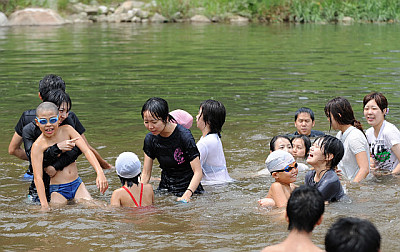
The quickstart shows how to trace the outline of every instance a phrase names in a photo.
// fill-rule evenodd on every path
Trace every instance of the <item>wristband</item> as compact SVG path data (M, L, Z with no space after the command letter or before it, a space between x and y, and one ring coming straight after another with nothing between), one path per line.
M187 188L186 191L189 190L191 192L191 196L192 196L194 192L189 188Z

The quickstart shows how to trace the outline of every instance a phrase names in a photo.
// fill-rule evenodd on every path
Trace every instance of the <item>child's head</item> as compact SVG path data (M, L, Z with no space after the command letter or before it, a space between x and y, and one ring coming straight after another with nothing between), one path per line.
M283 150L289 152L291 155L292 153L292 144L288 136L282 135L277 135L272 138L270 142L270 152L273 152L277 150Z
M53 135L57 129L59 124L58 108L57 107L54 103L48 102L42 102L36 109L36 118L35 120L36 124L40 129L44 136L49 137Z
M165 123L169 122L171 118L169 114L169 109L167 101L161 98L157 97L153 97L148 99L143 106L141 112L142 118L144 119L146 113L148 113L152 118L160 120Z
M302 185L294 190L291 194L287 203L286 212L289 223L288 229L291 230L304 231L308 233L312 232L315 226L320 224L322 220L322 216L324 212L325 206L323 198L321 194L316 188L304 185Z
M184 110L178 109L170 112L170 115L174 118L175 122L179 124L188 129L190 129L192 125L193 121L193 117L186 111Z
M47 96L49 91L51 90L60 89L64 91L65 91L65 83L60 76L59 76L52 74L48 74L50 75L46 75L39 83L39 94L41 98L43 101L47 100Z
M385 96L381 93L374 92L365 96L363 100L364 111L364 115L369 125L373 126L381 125L385 119L386 115L389 111L388 104L388 102Z
M219 135L219 137L222 130L222 127L225 122L226 116L226 110L224 106L221 102L214 100L206 100L201 103L200 106L198 115L196 116L197 126L198 128L203 122L203 127L207 126L208 125L210 129L210 133L215 133Z
M298 172L297 165L293 156L289 153L285 151L281 150L277 150L269 154L265 162L265 163L268 170L275 179L276 181L288 184L292 183L296 181Z
M59 114L59 122L62 123L68 116L68 114L72 106L72 103L70 98L68 94L61 89L56 89L54 90L50 90L47 97L45 101L51 102L55 104L58 108Z
M310 152L306 162L311 165L315 165L320 162L325 163L325 166L330 169L334 169L342 159L344 154L344 147L342 142L337 138L329 135L325 135L317 138L315 140L312 147L310 148Z
M122 152L118 157L115 164L116 169L116 173L117 173L123 186L126 182L129 188L130 187L131 187L134 183L138 185L138 179L141 173L141 163L136 154L135 154L131 152Z
M336 97L328 102L324 108L325 114L330 122L330 128L337 129L339 129L340 124L341 125L351 125L356 126L361 130L362 130L362 126L361 125L355 118L350 102L346 99L342 97Z
M311 131L315 124L315 120L313 111L310 108L304 107L298 109L295 113L295 127L297 128L297 132L301 135L305 135L307 136L311 134Z
M381 236L375 226L369 221L356 218L349 217L347 218L341 218L334 223L329 229L325 237L325 250L328 252L355 252L359 251L368 252L376 252L380 251Z
M304 135L296 135L296 136L292 138L291 143L292 141L293 151L293 156L296 158L305 158L307 157L311 146L311 142L308 136Z

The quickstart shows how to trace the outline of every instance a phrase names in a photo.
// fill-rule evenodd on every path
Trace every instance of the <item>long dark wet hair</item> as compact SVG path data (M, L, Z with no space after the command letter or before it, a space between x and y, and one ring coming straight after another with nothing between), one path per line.
M161 98L157 97L153 97L148 99L143 106L141 112L142 119L144 119L144 112L147 111L151 114L153 118L158 119L160 119L165 123L172 121L176 122L175 121L175 120L169 113L169 109L167 101Z
M338 124L343 125L351 125L362 131L365 137L365 134L363 130L362 125L359 121L355 119L354 113L350 103L346 98L340 97L336 97L328 102L325 106L324 111L325 111L325 115L330 119L332 114L332 116ZM331 119L330 121L330 130L332 126L332 124Z

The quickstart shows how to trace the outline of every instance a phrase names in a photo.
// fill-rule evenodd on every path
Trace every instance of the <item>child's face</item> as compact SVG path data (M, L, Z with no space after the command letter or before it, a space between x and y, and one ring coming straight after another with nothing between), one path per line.
M301 138L296 138L292 140L293 150L293 156L296 158L304 158L306 150L304 142Z
M154 118L149 111L145 111L143 114L143 118L145 127L154 135L159 135L164 130L166 125L162 120L158 118Z
M312 121L310 114L308 113L303 112L303 113L298 114L298 116L295 122L295 127L296 127L299 134L303 135L307 135L307 136L311 134L311 130L313 126L314 128L315 123L316 122Z
M289 140L285 139L287 138L281 138L281 137L277 139L274 144L275 150L279 150L277 149L283 150L291 154L293 154L292 145Z
M284 171L276 172L272 172L274 173L273 177L275 178L275 181L286 184L288 184L296 182L298 173L298 171L297 167L294 167L294 163L289 166L293 167L289 172Z
M323 139L321 138L311 146L307 160L307 163L313 166L319 164L326 162L326 159L320 144Z
M372 99L365 105L364 110L364 115L369 125L370 125L373 127L383 122L385 118L384 116L386 112L386 108L382 111L379 107L374 99Z
M65 102L61 104L59 108L59 123L61 124L68 116L69 112L68 108L68 104Z
M200 130L204 129L206 125L205 124L204 119L203 121L202 108L200 108L199 111L198 115L196 116L197 128L201 129Z
M59 122L58 118L56 121L55 120L54 118L57 118L58 115L59 114L49 110L47 111L43 111L39 114L35 120L37 125L38 126L45 137L49 137L53 136L58 128ZM55 123L51 123L50 121L54 121L56 122Z

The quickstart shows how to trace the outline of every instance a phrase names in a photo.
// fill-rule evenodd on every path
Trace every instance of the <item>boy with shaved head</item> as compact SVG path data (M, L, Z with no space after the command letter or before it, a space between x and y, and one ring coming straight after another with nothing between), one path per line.
M108 183L101 167L95 156L86 143L75 129L69 125L65 125L59 126L58 122L59 118L58 108L55 104L48 102L43 102L36 108L36 117L35 121L37 125L42 133L37 139L32 146L31 153L31 158L34 176L34 180L42 208L42 210L49 210L49 205L46 196L45 187L43 181L43 154L48 147L60 142L66 141L73 145L75 144L84 154L97 173L96 184L102 194L108 189ZM50 203L60 205L66 204L70 200L74 199L78 200L89 200L92 198L78 175L77 167L75 161L62 170L57 172L50 180L50 192L51 198Z

